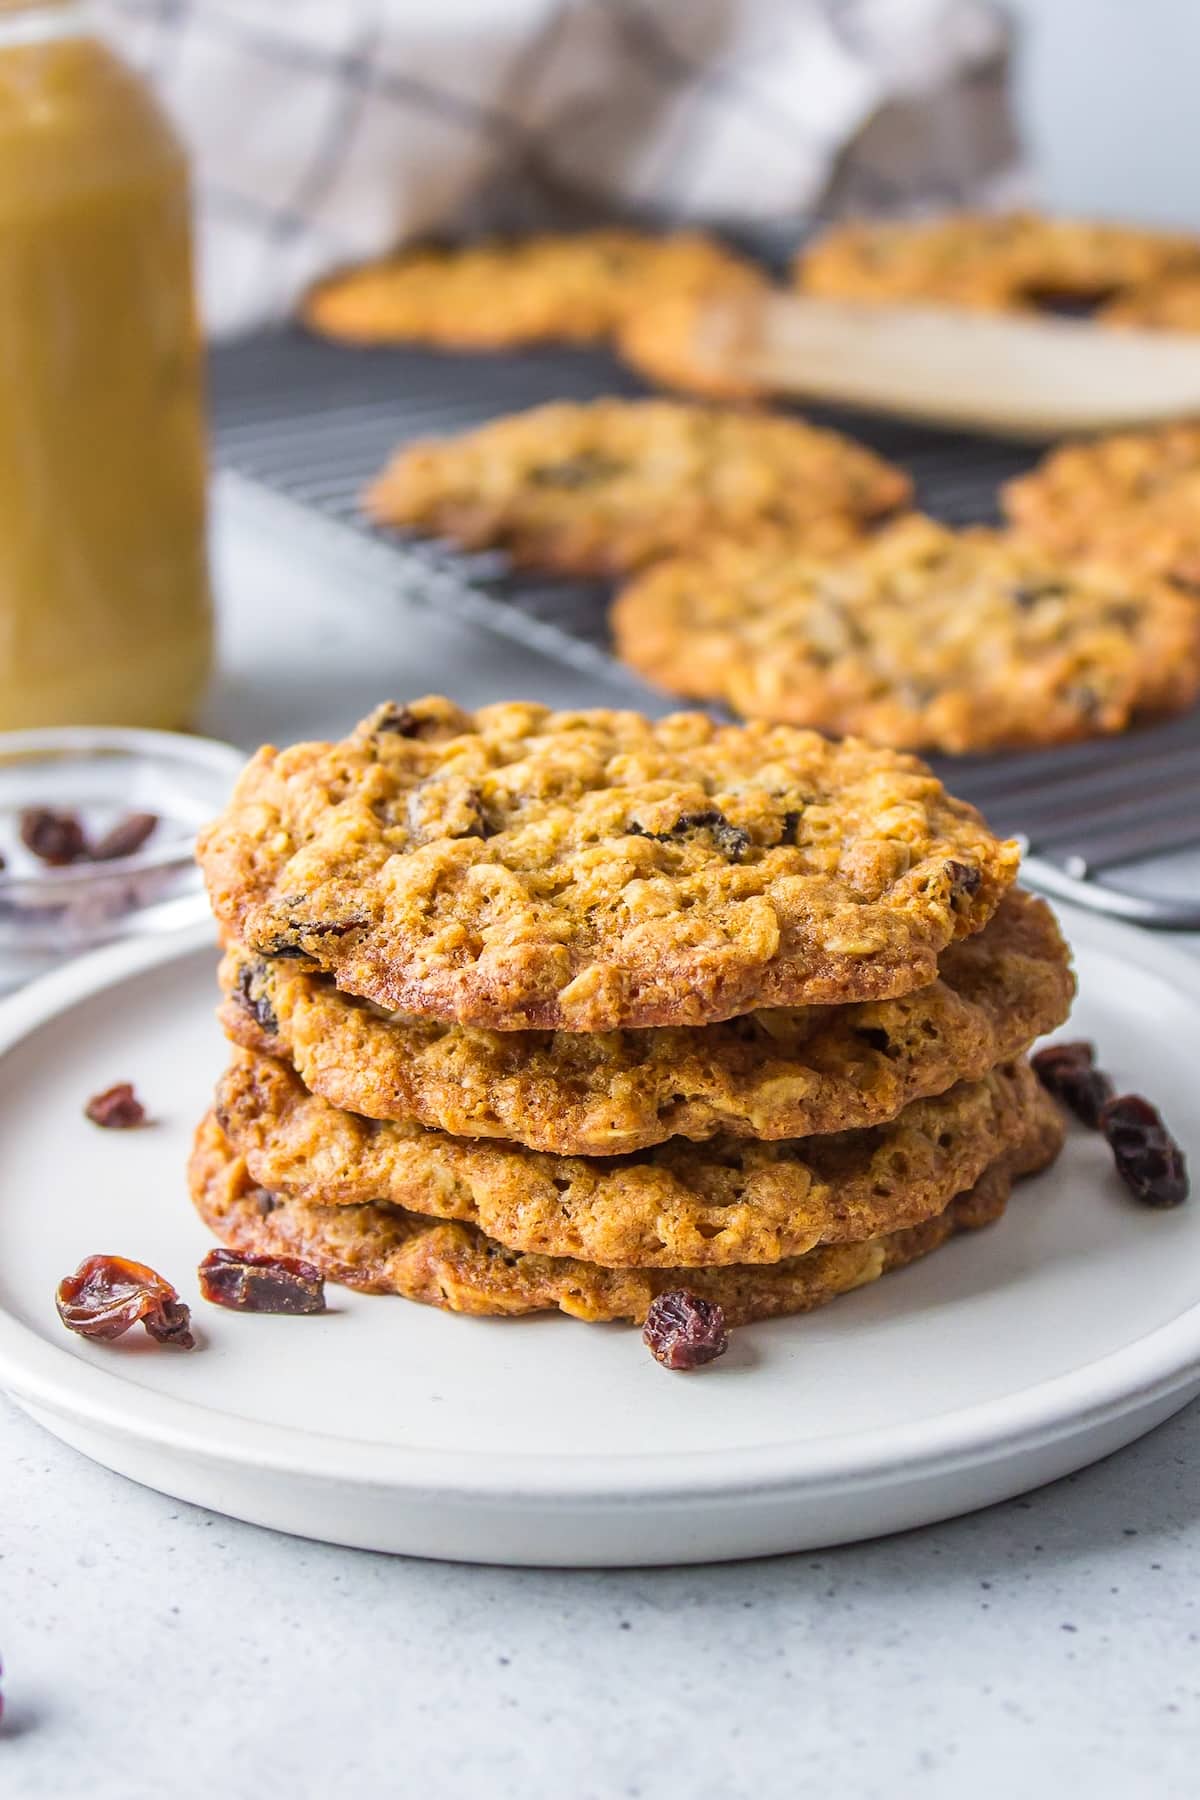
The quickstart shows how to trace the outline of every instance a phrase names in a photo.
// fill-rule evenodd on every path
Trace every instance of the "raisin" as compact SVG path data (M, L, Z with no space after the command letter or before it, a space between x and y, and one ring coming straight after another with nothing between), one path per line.
M707 1363L724 1354L728 1347L728 1339L723 1312L719 1304L684 1290L675 1290L657 1296L649 1308L643 1328L643 1341L660 1364L674 1370L690 1370Z
M274 1195L264 1188L256 1188L253 1192L251 1197L260 1217L267 1217L275 1210L278 1203Z
M1183 1152L1170 1134L1156 1108L1141 1096L1129 1094L1112 1098L1100 1111L1100 1128L1113 1151L1117 1171L1140 1203L1156 1208L1171 1208L1188 1199L1189 1184Z
M398 706L389 703L380 708L371 718L368 729L373 733L398 735L403 737L412 738L420 735L423 722L415 712L406 705Z
M1099 1129L1101 1110L1115 1094L1113 1083L1106 1073L1096 1067L1094 1045L1085 1041L1052 1044L1034 1054L1030 1059L1032 1068L1047 1091L1062 1102L1086 1125L1093 1129Z
M155 1341L188 1350L194 1347L189 1310L171 1284L146 1265L115 1256L98 1255L85 1259L73 1274L60 1281L56 1294L57 1311L65 1327L88 1338L104 1341L115 1339L140 1321Z
M265 1034L272 1036L278 1031L278 1018L267 996L256 989L256 983L262 978L263 972L260 964L244 963L238 969L236 984L236 997L239 1003Z
M91 845L88 853L93 861L106 861L131 856L147 841L159 824L158 815L148 812L128 814Z
M219 1248L210 1251L197 1268L202 1296L209 1302L233 1309L257 1312L295 1315L319 1313L325 1310L323 1277L314 1265L297 1258L245 1253Z
M681 815L666 832L651 832L634 820L626 828L628 834L643 836L662 843L675 843L695 831L708 830L718 850L731 862L739 861L751 842L749 834L743 829L733 825L718 808Z
M943 867L951 887L951 904L956 906L960 899L970 899L979 889L982 882L982 872L977 865L964 864L955 860L948 860Z
M803 814L802 809L788 809L783 816L781 830L780 842L793 845L797 842L797 833Z
M106 1129L124 1130L139 1127L146 1122L145 1108L137 1098L132 1084L123 1081L93 1096L85 1105L85 1116L93 1123Z
M367 921L360 916L346 921L288 921L285 934L269 942L253 945L265 956L280 959L302 959L315 960L313 953L302 947L296 940L301 937L340 937L362 927Z
M84 831L78 816L73 812L58 811L48 808L30 808L20 814L19 831L22 844L43 862L51 866L64 866L85 858L88 853Z

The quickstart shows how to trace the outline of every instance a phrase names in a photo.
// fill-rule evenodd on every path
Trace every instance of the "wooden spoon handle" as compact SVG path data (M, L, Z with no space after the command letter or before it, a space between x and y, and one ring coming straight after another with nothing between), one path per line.
M936 308L854 305L780 293L716 299L698 315L692 349L703 365L767 391L897 414L932 423L1016 437L1040 437L1142 424L1200 412L1200 335L1148 332L1070 319L1038 319Z

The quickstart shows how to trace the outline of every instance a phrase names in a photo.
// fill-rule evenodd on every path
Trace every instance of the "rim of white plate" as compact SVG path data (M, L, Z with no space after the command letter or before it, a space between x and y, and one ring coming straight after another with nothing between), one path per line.
M757 1497L808 1494L932 1475L996 1459L1082 1431L1200 1383L1200 1299L1178 1317L1127 1346L1011 1394L927 1419L872 1430L708 1451L553 1454L451 1451L359 1441L236 1417L201 1403L166 1396L113 1370L91 1365L0 1308L0 1385L19 1401L86 1425L202 1460L336 1484L380 1486L415 1497L565 1506L670 1501L675 1504L719 1502L753 1490ZM171 935L110 945L46 975L0 1004L0 1059L36 1029L87 997L216 944L210 923ZM1062 907L1071 914L1070 935L1168 978L1200 1007L1200 961L1135 929Z

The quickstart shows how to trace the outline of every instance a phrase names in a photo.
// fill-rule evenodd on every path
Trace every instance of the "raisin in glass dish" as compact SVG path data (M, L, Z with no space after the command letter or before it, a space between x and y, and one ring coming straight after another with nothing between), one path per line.
M245 757L230 745L181 734L135 730L82 727L0 734L0 993L75 955L115 939L173 927L205 915L201 884L192 856L195 831L223 805Z

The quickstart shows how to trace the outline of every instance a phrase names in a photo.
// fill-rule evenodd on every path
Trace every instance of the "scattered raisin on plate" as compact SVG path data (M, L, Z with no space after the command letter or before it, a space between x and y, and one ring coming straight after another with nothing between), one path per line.
M145 1108L138 1099L131 1083L121 1082L95 1095L85 1105L85 1115L91 1122L105 1129L131 1129L143 1125L146 1120Z
M209 1252L199 1265L198 1274L202 1296L212 1303L238 1310L293 1315L320 1313L325 1310L323 1277L315 1266L303 1259L237 1252L218 1247Z
M57 1310L65 1327L91 1340L112 1341L140 1321L154 1341L184 1349L194 1348L189 1308L181 1301L174 1287L149 1266L112 1255L95 1255L84 1260L73 1274L60 1281L56 1293Z
M1144 1205L1162 1209L1178 1206L1189 1197L1189 1182L1184 1154L1166 1127L1156 1108L1141 1096L1128 1094L1110 1099L1100 1114L1099 1126L1112 1150L1117 1170L1136 1198Z
M1099 1130L1102 1108L1115 1096L1115 1088L1109 1076L1095 1065L1095 1048L1089 1041L1054 1043L1035 1053L1030 1060L1037 1077L1050 1094L1061 1101L1086 1125Z
M690 1370L712 1361L726 1352L729 1340L722 1309L719 1304L681 1289L659 1294L650 1305L643 1328L643 1341L660 1364L672 1370Z

